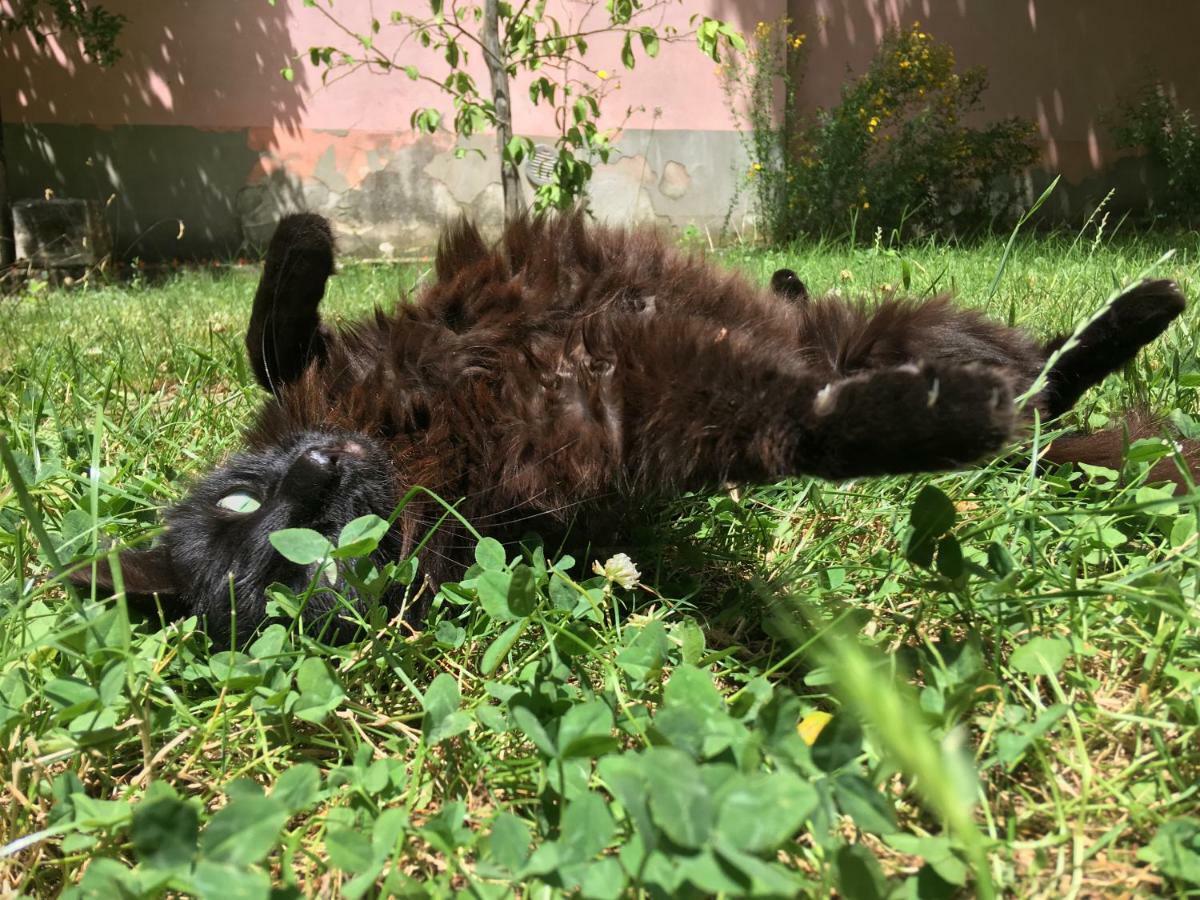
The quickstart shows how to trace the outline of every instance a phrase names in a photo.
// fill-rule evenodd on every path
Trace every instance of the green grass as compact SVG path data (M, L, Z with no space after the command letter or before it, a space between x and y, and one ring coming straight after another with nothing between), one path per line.
M372 893L507 895L510 883L593 896L780 895L949 896L955 888L1023 897L1172 892L1200 879L1200 645L1196 494L1173 498L1143 483L1145 463L1131 463L1121 479L1107 470L1034 475L1027 445L1006 461L956 474L832 484L800 480L672 501L635 534L642 585L628 590L591 572L591 559L568 565L484 543L476 581L437 600L428 631L387 629L356 647L326 648L276 625L244 654L210 653L190 622L159 629L129 618L122 603L71 598L50 577L52 553L69 560L147 533L187 480L234 448L259 399L240 346L257 272L237 269L183 272L160 283L31 292L0 300L0 424L21 479L0 470L0 768L7 782L0 806L0 893L152 896L170 890L227 898ZM1102 240L1091 234L1018 240L992 297L1003 241L971 247L732 249L721 258L761 281L787 263L818 292L946 291L1043 334L1068 328L1172 246L1178 251L1161 271L1200 299L1200 250L1195 237ZM1142 405L1196 429L1196 307L1131 368L1085 398L1074 424L1119 424L1124 408ZM421 269L348 267L332 284L326 310L348 319L392 298L424 275ZM812 747L796 731L817 725L833 714Z

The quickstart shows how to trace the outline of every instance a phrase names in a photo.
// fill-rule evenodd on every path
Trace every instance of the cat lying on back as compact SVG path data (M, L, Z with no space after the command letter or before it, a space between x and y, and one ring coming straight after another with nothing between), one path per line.
M335 263L331 230L322 218L304 213L281 221L270 246L245 339L253 372L270 395L247 436L247 448L202 480L166 515L167 531L158 546L119 554L125 590L132 596L158 594L168 613L197 616L218 645L247 638L265 618L265 588L275 581L301 591L315 572L285 560L268 541L271 531L308 527L334 539L347 522L369 512L387 518L410 487L421 484L452 503L480 530L503 539L530 530L552 529L581 504L620 505L623 499L801 475L834 479L958 468L1002 450L1020 423L1014 398L1030 386L1061 339L1046 344L941 298L925 301L890 300L873 309L834 298L812 299L794 273L775 281L792 302L670 248L657 234L590 227L581 215L520 219L490 248L465 221L447 230L438 249L435 280L412 302L337 331L322 323L317 307ZM1052 418L1069 409L1085 390L1127 362L1184 310L1184 300L1173 283L1158 281L1135 285L1061 357L1022 415ZM421 572L433 586L460 577L474 546L461 526L447 518L420 552ZM420 496L406 507L375 554L377 563L403 559L415 549L444 510ZM306 626L328 617L334 596L319 588L305 611ZM111 591L114 577L102 560L73 577ZM341 640L355 633L343 617L325 634ZM406 589L396 586L383 601L397 613ZM408 620L418 624L425 610L407 609ZM353 589L337 586L354 603Z

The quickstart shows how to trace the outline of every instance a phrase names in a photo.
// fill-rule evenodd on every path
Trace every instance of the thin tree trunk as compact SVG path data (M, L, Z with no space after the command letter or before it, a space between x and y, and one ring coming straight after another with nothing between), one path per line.
M787 75L784 86L785 93L782 112L782 152L790 155L799 128L800 112L797 94L804 75L804 56L802 52L793 52L789 39L785 51L785 67ZM786 14L789 21L789 38L797 32L801 24L807 20L811 11L809 0L786 0Z
M15 256L15 244L12 215L9 202L6 159L3 127L4 123L2 109L0 109L0 271L13 263Z
M498 0L485 0L481 39L485 49L485 58L489 73L496 116L497 143L501 166L501 183L503 191L505 221L512 221L524 210L524 201L521 188L519 171L513 163L505 159L505 151L512 137L512 121L509 82L501 51L499 36Z

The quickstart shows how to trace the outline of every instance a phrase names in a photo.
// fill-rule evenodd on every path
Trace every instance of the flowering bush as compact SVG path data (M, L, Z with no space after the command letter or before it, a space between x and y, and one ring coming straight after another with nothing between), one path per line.
M908 235L955 232L982 226L1012 213L1020 196L1016 175L1037 158L1032 123L1012 117L979 129L963 124L964 114L979 107L987 76L981 67L957 73L954 51L921 29L920 24L887 32L866 73L845 83L839 105L805 114L798 109L795 87L804 63L805 35L789 33L785 22L758 24L749 50L727 68L730 97L737 113L738 82L744 85L744 123L749 125L750 180L763 223L776 241L848 226L853 234L870 235L877 227L894 228ZM778 84L784 87L783 116L775 116Z
M1143 149L1153 164L1161 168L1165 179L1165 189L1160 208L1164 216L1186 222L1195 222L1200 215L1200 131L1189 109L1180 107L1174 94L1161 81L1151 80L1142 86L1135 95L1122 101L1112 131L1119 147Z

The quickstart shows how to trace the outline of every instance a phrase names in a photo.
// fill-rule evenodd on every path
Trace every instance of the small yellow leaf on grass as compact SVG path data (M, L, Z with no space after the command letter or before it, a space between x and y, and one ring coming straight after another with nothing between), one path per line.
M798 723L797 730L805 744L812 747L823 729L832 718L831 714L825 712L817 711L806 716Z

